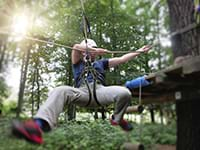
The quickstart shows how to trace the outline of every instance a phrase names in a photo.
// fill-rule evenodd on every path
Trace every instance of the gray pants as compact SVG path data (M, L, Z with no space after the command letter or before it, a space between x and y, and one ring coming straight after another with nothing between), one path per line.
M84 106L88 103L89 97L89 95L88 90L86 86L83 86L79 88L76 88L68 86L59 86L61 87L56 87L54 90L49 93L47 101L41 106L34 118L40 118L48 122L51 128L53 128L56 126L59 115L63 110L64 106L70 103L73 103L79 106ZM126 109L127 108L129 104L131 99L131 95L130 91L126 88L121 86L105 86L97 84L96 87L96 92L97 98L101 105L106 106L115 102L115 108L114 113L115 121L118 122L122 119ZM89 107L98 107L98 105L95 101L92 94L92 99L90 104ZM94 85L90 84L91 92L93 86Z

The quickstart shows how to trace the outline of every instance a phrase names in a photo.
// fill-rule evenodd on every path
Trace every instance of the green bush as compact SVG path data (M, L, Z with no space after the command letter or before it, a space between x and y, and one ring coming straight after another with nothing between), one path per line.
M87 122L83 122L80 124L78 124L74 122L69 123L66 125L60 125L62 126L49 134L49 135L45 136L45 141L49 143L53 147L56 149L87 149L94 150L99 149L103 150L112 149L119 149L121 145L125 142L127 138L126 135L121 129L110 126L107 121L98 121L91 123ZM54 141L52 141L52 138L54 138Z
M5 150L3 149L12 150L68 150L66 149L73 150L82 150L80 149L89 150L115 150L122 149L122 145L127 142L131 142L132 143L137 144L141 142L148 150L151 145L160 144L176 144L176 128L175 124L173 124L166 126L158 124L144 124L142 125L134 124L134 129L130 132L126 132L122 131L120 127L114 127L110 125L109 121L105 121L99 120L90 122L86 121L81 121L77 122L75 121L59 124L58 128L57 128L50 132L44 134L44 144L40 145L34 145L22 140L17 139L10 134L10 119L6 118L0 118L0 150Z

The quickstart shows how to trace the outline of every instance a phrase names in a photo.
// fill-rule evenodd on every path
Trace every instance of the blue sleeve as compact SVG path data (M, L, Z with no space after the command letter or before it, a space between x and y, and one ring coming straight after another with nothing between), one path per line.
M102 59L102 61L104 69L105 70L109 68L109 63L108 59Z
M127 81L125 84L126 87L130 89L132 89L140 87L140 85L143 87L149 85L150 83L150 82L146 80L144 76L140 77L139 77L130 81Z

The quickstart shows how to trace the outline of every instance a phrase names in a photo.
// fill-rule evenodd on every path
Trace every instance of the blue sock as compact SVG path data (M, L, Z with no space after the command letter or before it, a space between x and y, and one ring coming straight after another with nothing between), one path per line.
M35 121L34 122L42 129L43 127L43 120L38 118L33 120Z
M48 122L44 120L39 118L35 118L34 121L44 132L47 132L51 130L50 126Z
M198 5L197 12L200 13L200 5Z

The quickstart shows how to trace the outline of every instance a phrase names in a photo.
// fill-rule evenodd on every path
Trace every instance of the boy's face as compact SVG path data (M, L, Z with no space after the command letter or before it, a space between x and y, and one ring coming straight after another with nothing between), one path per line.
M94 52L90 51L89 54L90 57L92 62L95 61L97 55L96 52ZM86 52L82 52L83 57L87 56L86 55ZM91 47L94 48L98 48L95 46Z
M94 52L89 52L89 54L91 61L95 61L96 57L96 53ZM86 52L84 52L82 54L84 58L86 56Z

